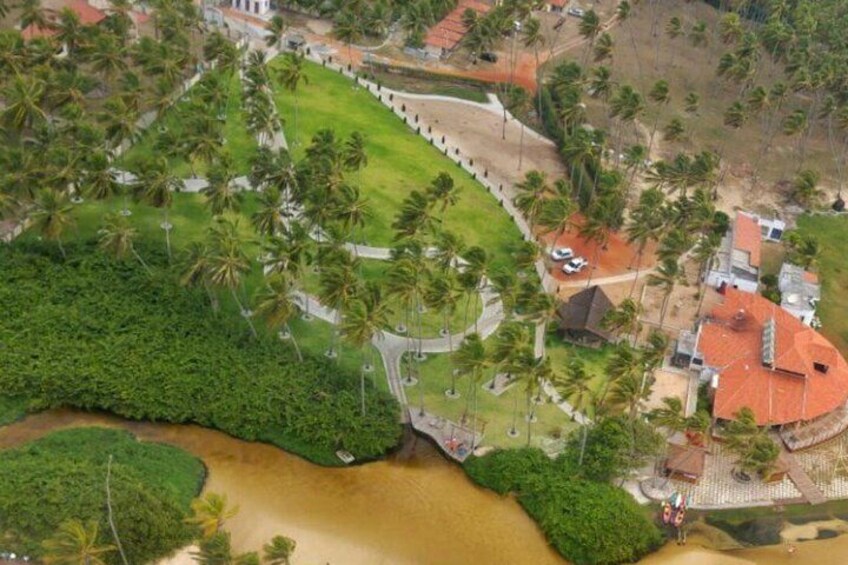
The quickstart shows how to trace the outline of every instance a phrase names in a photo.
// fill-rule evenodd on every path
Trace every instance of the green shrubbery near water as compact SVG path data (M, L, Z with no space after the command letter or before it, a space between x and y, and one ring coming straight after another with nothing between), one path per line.
M398 403L386 393L367 390L367 416L361 416L358 379L324 358L308 358L301 364L289 347L269 335L252 339L243 319L232 313L212 313L205 292L179 287L175 270L167 267L158 246L140 248L155 272L151 277L135 262L117 262L102 255L90 244L68 246L68 257L64 262L52 245L22 241L0 249L0 344L0 389L6 394L28 395L36 408L65 406L105 410L130 419L201 424L244 439L267 441L324 465L340 464L334 450L347 449L360 459L378 457L399 442Z
M522 506L539 525L552 545L568 560L578 565L601 565L633 562L658 547L662 541L661 533L627 492L606 482L597 482L583 478L573 462L566 456L552 461L542 450L534 448L496 451L481 458L470 458L464 466L472 480L501 494L515 493Z
M116 545L107 521L105 489L109 456L112 456L110 487L115 526L128 559L131 563L149 563L190 542L195 532L182 522L188 513L191 500L199 492L205 477L205 470L200 460L175 447L138 441L129 432L98 428L78 428L54 433L15 449L0 451L0 529L3 539L0 545L3 550L36 557L42 554L41 542L54 534L63 521L98 522L100 545ZM108 563L119 563L119 555L112 553L106 556Z

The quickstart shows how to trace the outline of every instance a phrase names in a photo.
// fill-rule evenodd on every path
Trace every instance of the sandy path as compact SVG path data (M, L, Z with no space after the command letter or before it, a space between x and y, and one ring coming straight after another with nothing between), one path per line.
M506 127L506 139L502 139L503 116L494 105L484 108L480 106L461 102L395 95L395 104L405 104L408 114L419 114L423 122L431 125L435 136L444 135L449 146L459 147L461 155L473 159L475 165L488 170L490 176L511 185L521 180L527 171L535 169L546 172L551 180L561 177L566 172L553 143L524 127L522 167L518 169L521 141L521 125L517 120L509 118Z

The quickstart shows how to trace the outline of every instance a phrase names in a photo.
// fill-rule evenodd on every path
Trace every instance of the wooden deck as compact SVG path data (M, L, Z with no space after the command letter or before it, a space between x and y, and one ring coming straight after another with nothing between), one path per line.
M813 505L825 503L827 500L821 490L816 486L808 475L800 465L792 453L785 452L785 457L788 464L788 473L789 477L806 500L808 502Z
M460 424L428 412L422 413L414 407L409 407L407 412L412 427L417 431L431 438L447 456L459 462L463 462L472 452L475 447L479 446L483 436Z

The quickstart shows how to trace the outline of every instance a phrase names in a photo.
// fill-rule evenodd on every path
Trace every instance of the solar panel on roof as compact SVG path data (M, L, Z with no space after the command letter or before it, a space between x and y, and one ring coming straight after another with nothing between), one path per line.
M764 324L762 336L762 364L773 368L775 359L775 322L774 318L769 318Z

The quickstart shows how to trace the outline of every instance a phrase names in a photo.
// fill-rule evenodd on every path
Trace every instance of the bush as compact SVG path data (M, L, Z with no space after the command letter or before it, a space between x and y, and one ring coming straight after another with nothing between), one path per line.
M626 492L609 484L577 478L573 466L565 457L553 462L540 449L528 449L496 451L481 458L470 458L465 464L465 469L475 482L502 494L514 492L525 509L538 523L553 546L567 559L577 564L609 564L635 561L661 544L662 535Z
M145 563L157 560L189 542L195 533L183 521L188 512L191 499L200 491L205 475L203 464L187 453L171 446L138 442L129 432L97 428L79 428L54 433L21 447L0 452L0 521L4 535L3 549L38 557L42 553L41 542L54 534L62 522L71 519L99 522L100 544L115 544L107 520L105 501L105 483L109 454L113 457L110 485L116 529L129 560L134 563ZM108 554L109 563L119 563L118 554Z
M339 464L333 452L342 447L361 459L380 456L397 443L400 433L397 402L387 393L368 391L366 417L360 416L358 379L324 358L308 358L300 364L291 350L272 337L250 338L240 317L211 313L204 292L183 290L176 282L176 274L164 268L151 278L137 264L113 262L83 246L70 249L67 262L53 257L52 247L18 242L10 248L0 249L0 311L5 312L0 321L0 364L0 389L10 394L36 394L34 401L42 407L71 406L86 409L103 409L130 419L194 423L218 429L247 440L266 440L322 464Z

